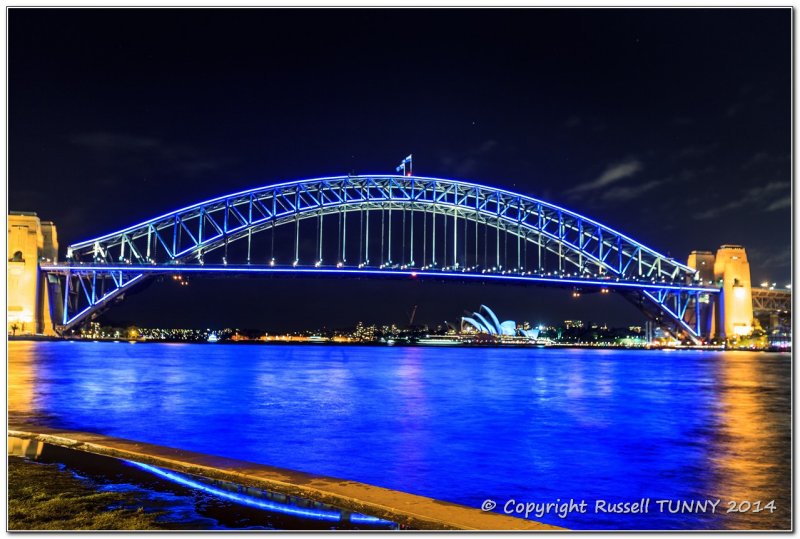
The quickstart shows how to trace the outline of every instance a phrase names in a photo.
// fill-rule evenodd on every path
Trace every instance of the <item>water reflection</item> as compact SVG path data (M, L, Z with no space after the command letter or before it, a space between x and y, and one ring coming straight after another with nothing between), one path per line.
M791 499L787 495L790 490L791 473L790 462L785 456L790 443L791 428L789 415L790 397L788 373L776 367L776 362L789 361L788 357L769 354L739 352L720 364L720 383L718 447L712 457L713 463L720 477L716 494L723 502L726 511L730 508L749 508L751 503L760 502L762 508L774 499L776 511L751 509L743 512L735 511L729 514L729 527L745 527L749 529L770 528L777 522L789 525ZM728 500L736 503L729 506Z
M36 389L42 390L41 386L37 381L37 357L34 353L35 349L35 342L10 342L9 349L7 376L7 385L8 407L9 414L20 420L36 414L38 410L34 400Z
M44 443L36 440L26 439L9 436L7 439L8 456L25 457L23 458L36 459L41 455L44 447Z
M460 349L299 346L176 345L108 343L9 343L9 414L13 421L33 416L44 423L355 480L477 507L486 499L540 502L574 499L632 502L642 498L681 500L714 498L744 500L777 499L779 510L772 515L688 514L571 514L565 521L551 514L542 521L578 529L785 529L789 526L790 462L790 359L788 355L731 353L515 349Z
M426 398L427 391L423 373L421 349L415 348L409 350L397 364L394 375L399 391L397 395L396 413L401 427L397 434L397 440L398 450L403 454L403 458L394 462L391 473L399 479L414 475L427 476L428 457L430 452L436 448L427 447L431 440L427 430L428 404ZM468 387L470 381L464 381L463 386Z

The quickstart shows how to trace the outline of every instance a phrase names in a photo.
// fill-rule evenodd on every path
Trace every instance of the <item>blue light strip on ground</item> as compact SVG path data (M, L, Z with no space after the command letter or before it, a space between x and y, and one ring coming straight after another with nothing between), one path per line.
M238 494L210 486L147 464L128 460L124 462L168 480L181 485L206 492L215 496L241 504L269 511L310 519L337 522L343 521L341 512L316 509L303 509ZM349 522L379 525L391 525L389 521L357 513L350 514Z
M584 279L515 275L463 273L459 272L434 272L411 270L375 270L369 269L272 267L220 265L191 266L173 265L166 266L124 265L111 266L97 265L42 265L41 269L47 271L89 272L94 271L105 272L118 271L132 273L228 273L321 274L347 275L356 277L360 275L382 276L393 276L431 278L443 277L448 278L467 278L471 279L558 284L572 286L595 286L609 288L623 288L665 290L692 292L719 293L721 289L695 286L641 282Z

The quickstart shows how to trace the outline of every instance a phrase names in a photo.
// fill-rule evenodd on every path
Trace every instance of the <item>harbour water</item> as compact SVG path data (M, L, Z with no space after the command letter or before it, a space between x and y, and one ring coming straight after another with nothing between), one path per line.
M8 373L10 420L87 431L359 481L472 506L512 514L519 505L586 501L586 511L572 510L562 519L556 505L540 517L534 508L528 518L574 529L789 529L791 518L791 357L787 354L749 352L541 349L233 345L10 341ZM647 512L606 513L611 506L650 500ZM685 505L671 514L677 501L717 502L716 508ZM598 510L597 501L605 502L606 511Z

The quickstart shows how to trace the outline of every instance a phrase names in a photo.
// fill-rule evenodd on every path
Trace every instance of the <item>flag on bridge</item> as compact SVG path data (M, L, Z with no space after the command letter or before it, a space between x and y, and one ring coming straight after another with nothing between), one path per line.
M403 175L408 176L412 175L412 153L410 155L403 159L400 164L396 168L397 173L402 171Z

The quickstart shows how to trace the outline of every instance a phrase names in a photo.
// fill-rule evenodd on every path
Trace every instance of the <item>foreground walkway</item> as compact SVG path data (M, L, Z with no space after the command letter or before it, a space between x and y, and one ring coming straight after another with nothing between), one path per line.
M564 529L538 522L510 517L469 507L357 482L316 475L242 461L94 434L27 425L21 426L9 425L8 436L27 439L81 451L153 465L184 473L230 482L321 502L349 511L366 514L388 520L410 528L434 530L525 530L551 531Z

